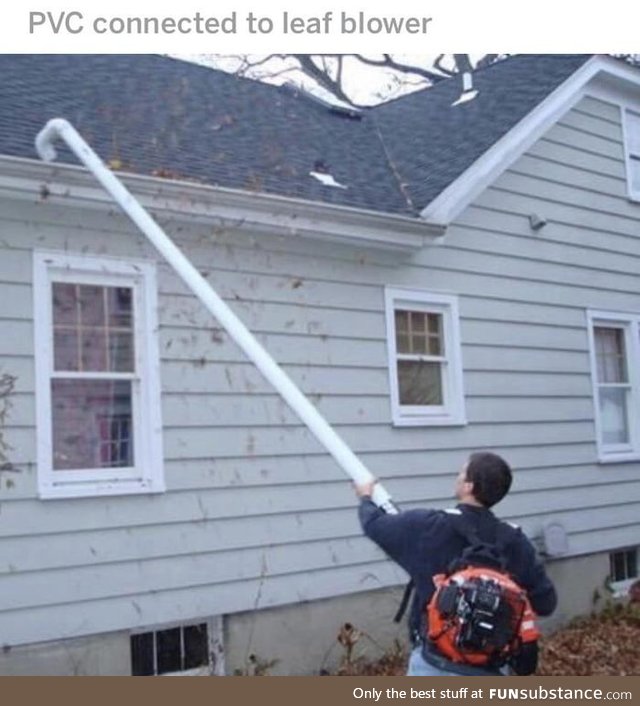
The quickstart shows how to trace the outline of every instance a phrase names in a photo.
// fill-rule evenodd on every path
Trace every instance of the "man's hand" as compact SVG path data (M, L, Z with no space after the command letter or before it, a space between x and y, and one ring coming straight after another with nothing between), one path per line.
M354 482L354 487L356 495L360 498L367 497L371 497L373 493L374 487L378 480L374 479L371 481L359 484Z

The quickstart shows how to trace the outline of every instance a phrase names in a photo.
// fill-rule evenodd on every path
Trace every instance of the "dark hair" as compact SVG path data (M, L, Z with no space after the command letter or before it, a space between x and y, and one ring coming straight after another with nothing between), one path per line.
M489 509L505 497L509 490L512 482L512 472L506 461L496 454L488 452L475 452L469 458L466 473L466 481L473 483L473 495L477 501Z

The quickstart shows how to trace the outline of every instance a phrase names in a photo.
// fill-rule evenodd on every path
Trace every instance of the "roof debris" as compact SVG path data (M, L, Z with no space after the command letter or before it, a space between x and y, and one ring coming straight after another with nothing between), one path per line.
M323 185L338 188L345 189L349 188L347 186L336 181L334 177L330 174L323 173L314 171L310 171L309 175L321 182Z

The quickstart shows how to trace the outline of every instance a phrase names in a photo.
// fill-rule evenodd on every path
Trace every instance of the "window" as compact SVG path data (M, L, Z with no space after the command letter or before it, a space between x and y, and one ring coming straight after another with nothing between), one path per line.
M632 584L639 578L638 563L638 553L637 548L630 548L624 550L611 552L609 556L610 562L610 566L609 581L615 595L624 595Z
M202 623L194 625L179 626L130 636L132 676L147 676L177 674L207 675L212 673L211 663L213 651L210 646L208 623Z
M624 133L625 150L627 173L628 191L631 199L640 201L640 112L634 112L625 110Z
M456 297L392 288L386 288L387 335L393 423L397 425L453 425L465 423L457 301Z
M638 407L640 403L640 347L639 343L640 327L640 316L602 312L588 312L593 390L597 441L600 461L614 461L637 460L640 456L640 436L638 426Z
M637 548L632 548L621 551L612 552L610 555L610 577L612 581L617 582L638 578Z
M163 491L156 309L155 269L150 264L42 253L36 253L34 261L34 283L37 398L38 470L40 496L44 498Z

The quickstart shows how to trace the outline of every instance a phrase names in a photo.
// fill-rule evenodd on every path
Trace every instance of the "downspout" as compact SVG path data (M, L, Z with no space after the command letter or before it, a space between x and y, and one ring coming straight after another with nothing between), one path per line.
M105 165L69 122L59 117L49 121L36 137L35 144L39 156L46 161L52 161L58 156L53 143L57 138L62 139L171 266L186 285L223 327L235 342L352 480L359 484L370 482L373 476L264 348L179 249L121 182ZM398 512L389 494L378 482L374 487L372 501L387 513L394 514Z

